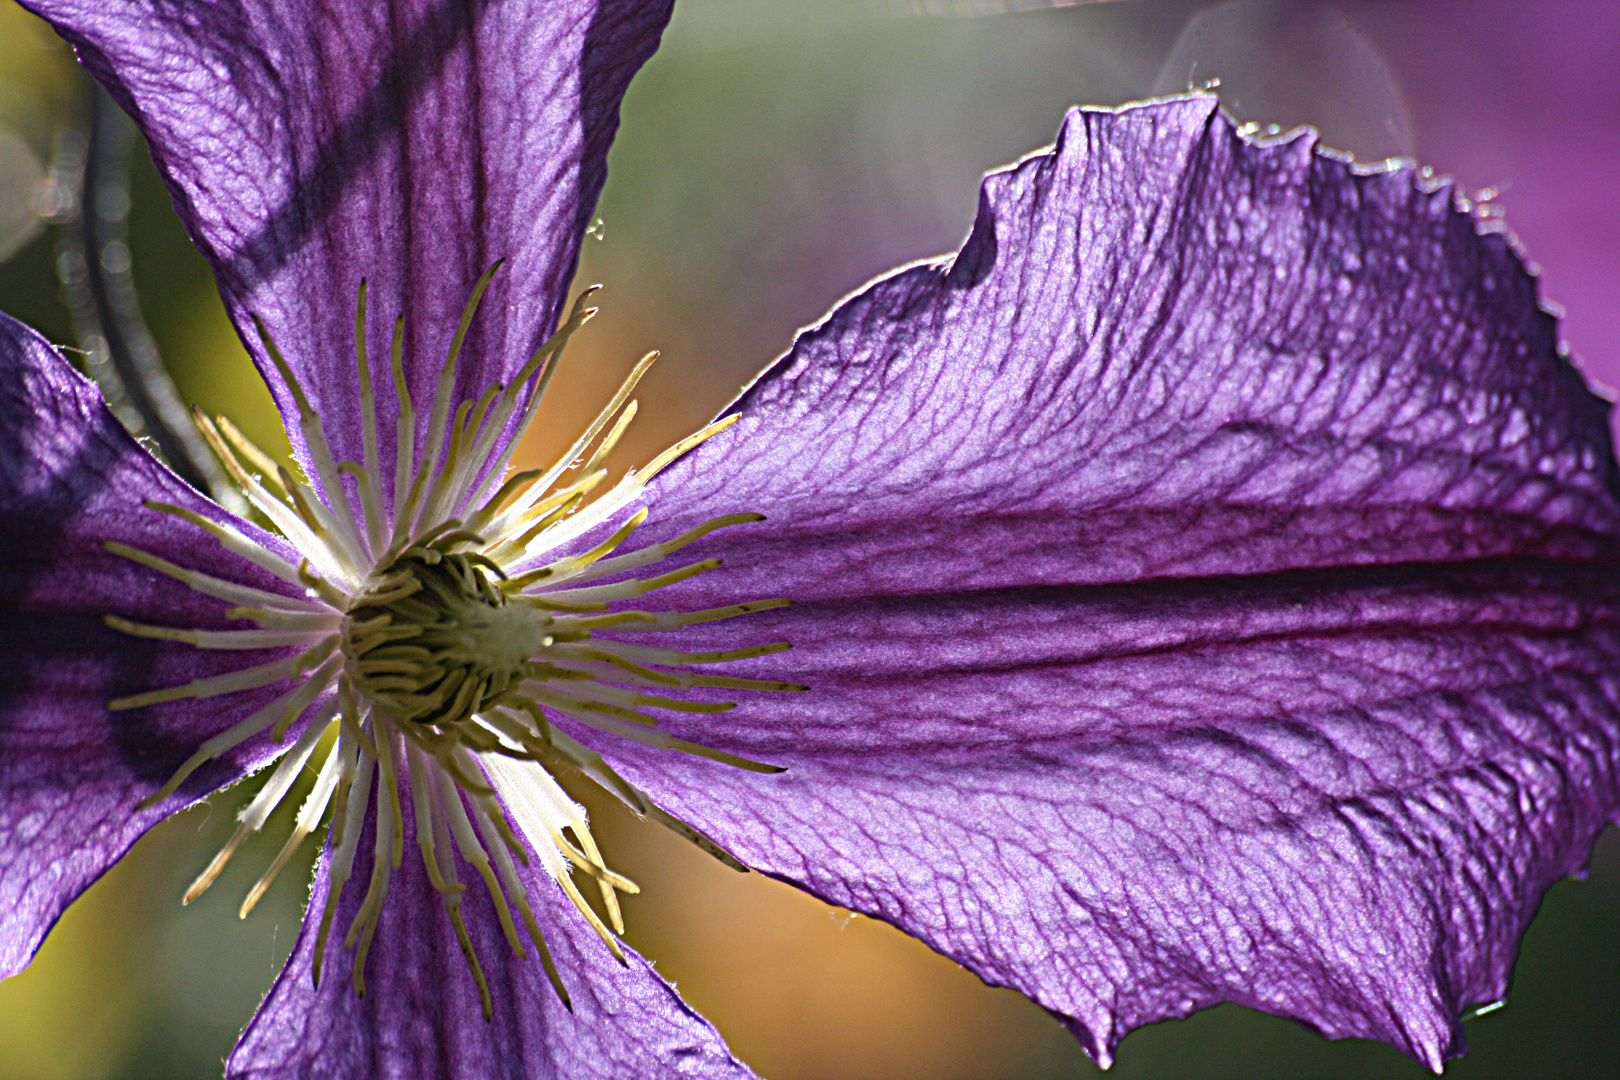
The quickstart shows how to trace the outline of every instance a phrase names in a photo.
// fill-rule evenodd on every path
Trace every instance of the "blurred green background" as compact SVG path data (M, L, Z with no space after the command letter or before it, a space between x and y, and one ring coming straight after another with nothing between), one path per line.
M1502 186L1510 221L1545 268L1548 292L1571 305L1565 333L1598 374L1620 373L1620 262L1613 183L1620 174L1620 63L1592 64L1596 3L1536 4L1545 42L1491 24L1493 5L1457 2L1219 3L1171 0L1066 6L1027 0L682 0L663 48L631 88L601 210L600 238L588 240L580 281L604 281L603 313L580 342L546 409L561 418L592 408L643 350L661 349L626 456L640 459L697 426L841 296L894 265L956 247L972 222L979 174L1047 144L1070 103L1112 104L1218 77L1228 106L1245 121L1318 124L1328 142L1366 159L1411 153L1475 187ZM763 877L734 875L670 836L583 792L611 862L645 887L626 903L629 937L767 1080L977 1080L1092 1076L1096 1071L1052 1018L1014 993L994 989L890 928L828 907ZM290 820L272 821L201 901L182 910L178 896L226 836L243 792L232 789L160 826L67 913L27 972L0 985L0 1080L219 1077L222 1059L293 944L315 843L246 922L234 916L240 897L282 842ZM1600 842L1589 879L1555 886L1528 934L1508 1007L1468 1022L1470 1055L1447 1069L1455 1077L1612 1077L1620 1060L1620 837ZM57 280L57 230L42 219L41 183L85 89L67 49L30 16L0 0L0 305L64 345L77 345ZM131 181L130 244L143 312L185 399L231 415L258 440L273 443L279 425L149 162L139 152ZM1324 1041L1288 1022L1227 1006L1131 1034L1113 1071L1121 1077L1417 1077L1424 1071L1381 1044ZM1564 144L1579 152L1584 174L1556 156Z

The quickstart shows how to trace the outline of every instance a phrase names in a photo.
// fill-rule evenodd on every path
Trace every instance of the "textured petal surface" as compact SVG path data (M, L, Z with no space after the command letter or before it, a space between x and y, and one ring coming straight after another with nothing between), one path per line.
M514 955L501 931L493 904L472 868L460 866L467 931L489 981L494 1011L492 1021L483 1020L479 995L442 904L426 875L407 810L404 859L393 877L365 973L367 994L358 998L350 978L352 957L341 952L341 937L358 911L370 874L375 822L367 821L352 879L340 902L319 988L312 984L315 929L329 889L326 855L318 873L310 913L291 959L229 1060L227 1077L302 1080L435 1077L441 1080L615 1080L631 1077L721 1078L747 1080L755 1075L729 1053L716 1030L689 1008L644 959L626 949L628 966L622 968L545 873L520 868L538 921L573 1001L572 1013L561 1004L531 947L526 959Z
M260 347L247 316L261 316L324 419L338 459L362 460L353 321L358 285L369 278L373 380L382 398L384 472L390 473L393 402L385 352L395 316L407 316L406 358L418 411L426 413L434 380L474 281L497 259L509 260L467 342L458 396L471 396L515 373L553 326L606 173L606 155L627 81L654 49L669 15L670 0L412 0L379 4L273 0L43 0L29 4L74 43L87 66L138 120L174 192L180 214L217 273L228 307L287 416L293 402Z
M222 512L186 486L136 444L103 405L98 391L33 331L0 314L0 585L0 865L0 975L10 975L25 964L62 910L157 820L254 764L253 750L196 775L166 807L137 811L136 804L162 784L198 744L264 701L263 691L110 714L103 706L111 698L172 685L274 658L279 652L203 653L185 646L133 639L103 625L106 613L164 625L223 628L221 604L104 550L101 542L113 539L235 581L285 592L285 587L219 548L196 528L143 507L142 499L161 499L220 519Z
M1451 191L1411 169L1369 173L1317 152L1308 136L1258 146L1198 98L1070 115L1055 149L988 179L973 236L955 259L905 270L854 297L741 399L739 424L669 470L653 494L662 532L723 511L758 510L770 521L719 532L690 553L725 557L728 566L681 587L683 608L785 594L799 606L682 631L682 648L710 649L782 638L793 651L736 665L737 672L811 684L793 698L741 693L732 713L667 721L674 733L790 770L763 777L677 754L611 747L625 774L758 867L914 933L994 983L1017 987L1066 1019L1100 1060L1135 1026L1227 999L1301 1019L1329 1035L1383 1038L1432 1066L1461 1049L1459 1010L1504 995L1517 941L1547 884L1582 865L1597 829L1615 814L1620 755L1620 533L1606 411L1555 349L1555 329L1510 243L1453 207Z

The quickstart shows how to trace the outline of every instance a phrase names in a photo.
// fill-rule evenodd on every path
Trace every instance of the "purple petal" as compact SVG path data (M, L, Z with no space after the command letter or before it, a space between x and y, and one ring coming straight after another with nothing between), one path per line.
M357 997L342 939L359 908L371 872L375 817L366 822L352 878L338 906L319 988L312 981L313 942L328 892L327 853L323 856L305 925L291 958L230 1058L226 1074L233 1080L398 1077L434 1077L443 1080L619 1080L626 1077L751 1078L754 1074L728 1052L719 1034L684 1002L644 959L627 949L628 967L621 967L544 872L521 868L535 914L572 1000L572 1012L563 1006L526 938L527 959L515 956L501 930L493 904L475 872L461 865L464 922L490 986L494 1018L484 1021L478 991L441 901L425 874L408 809L403 862L394 873L365 971L366 996Z
M104 626L105 614L182 627L221 627L221 604L104 550L101 543L112 539L245 584L278 589L267 576L198 537L199 530L142 506L142 499L166 500L218 519L224 516L141 449L105 408L97 391L33 331L0 314L0 591L0 816L0 974L10 975L24 966L62 910L157 820L252 766L259 757L251 749L196 774L163 809L136 810L136 804L162 785L198 744L264 701L264 691L109 714L104 705L111 698L172 685L273 658L274 654L200 652L189 647L134 639Z
M1460 1010L1504 995L1517 941L1547 884L1580 866L1620 791L1620 599L1614 465L1601 402L1557 353L1553 326L1510 244L1453 207L1450 190L1407 168L1370 174L1315 152L1310 138L1250 144L1202 98L1072 114L1054 150L987 180L977 226L960 256L881 281L811 332L740 401L741 422L665 474L652 502L669 532L721 511L762 510L769 522L721 531L691 553L726 557L727 568L680 587L683 609L784 594L799 606L684 630L680 647L704 650L786 639L794 651L737 665L739 674L811 684L801 697L734 694L734 712L665 724L676 735L789 769L771 777L597 740L636 784L759 868L914 933L995 984L1015 986L1064 1018L1101 1061L1130 1028L1226 999L1300 1019L1329 1035L1380 1037L1433 1066L1461 1049Z
M175 4L155 0L40 0L29 4L74 43L87 67L139 121L190 232L216 269L228 308L287 417L295 416L290 395L259 346L249 316L262 317L323 420L338 460L362 460L354 335L355 305L361 278L369 279L372 380L382 401L384 473L391 474L394 405L386 353L395 316L407 317L406 359L418 412L428 411L434 381L473 283L497 258L509 260L467 342L458 398L513 376L554 325L606 172L606 155L627 81L653 51L669 15L670 0L486 0L468 5L416 0L384 4L249 1Z

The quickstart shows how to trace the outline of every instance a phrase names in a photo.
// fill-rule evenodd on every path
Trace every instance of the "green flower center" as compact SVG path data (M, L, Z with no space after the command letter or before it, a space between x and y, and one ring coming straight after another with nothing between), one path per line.
M522 679L531 658L549 643L549 617L527 605L511 604L494 580L506 577L490 560L474 553L447 553L430 547L410 549L372 579L344 620L342 646L347 668L359 689L395 720L453 730L482 710L502 704L515 681Z

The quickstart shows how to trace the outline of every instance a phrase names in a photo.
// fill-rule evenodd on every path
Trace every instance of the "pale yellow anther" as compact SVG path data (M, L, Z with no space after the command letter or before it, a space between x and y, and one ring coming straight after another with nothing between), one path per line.
M675 460L691 449L726 430L742 418L739 414L732 414L709 425L700 431L689 436L667 449L636 474L642 483L649 481Z

